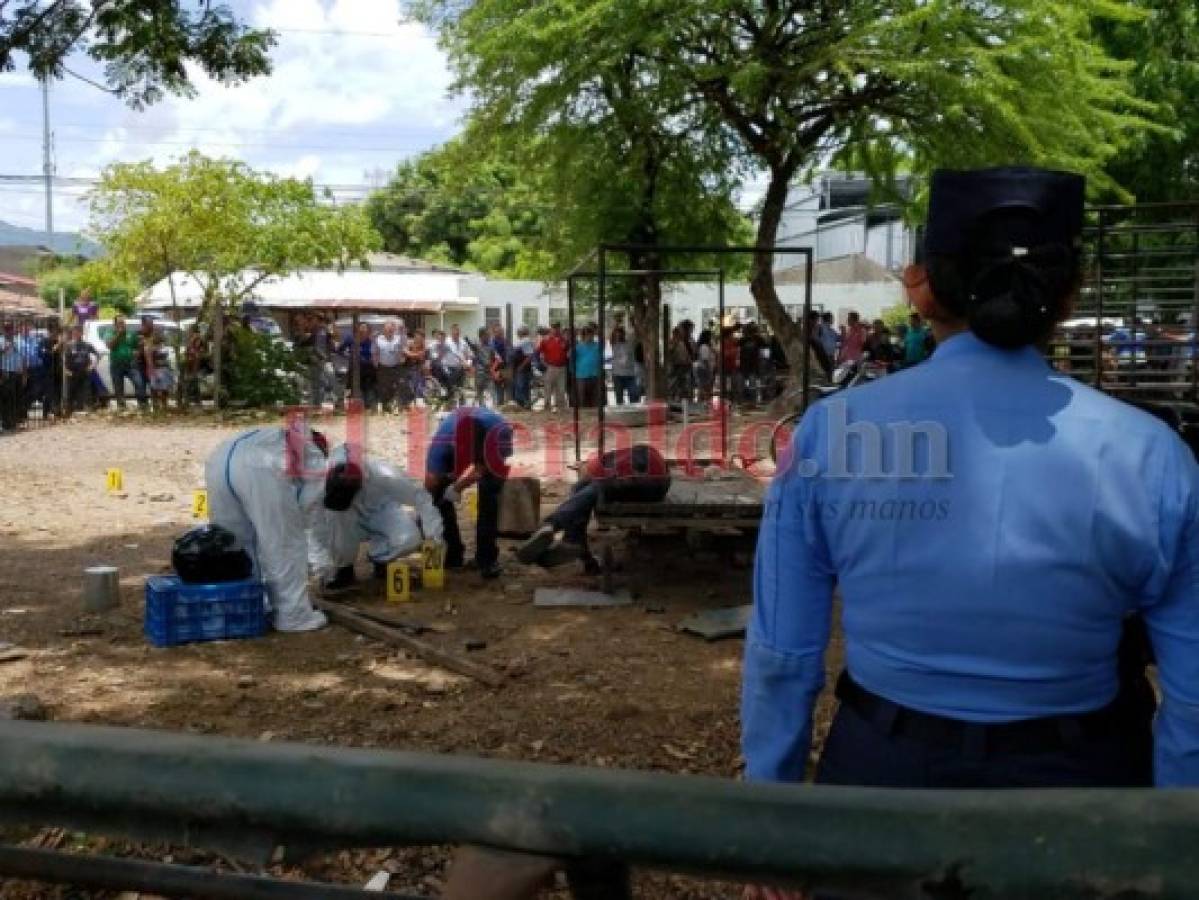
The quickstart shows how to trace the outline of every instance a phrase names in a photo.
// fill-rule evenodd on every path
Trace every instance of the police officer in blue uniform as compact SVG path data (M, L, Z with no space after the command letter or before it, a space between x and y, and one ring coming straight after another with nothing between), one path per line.
M799 781L805 776L814 704L822 688L835 588L841 595L847 666L836 691L841 702L816 771L818 782L892 787L977 788L1199 784L1199 471L1190 450L1164 422L1050 369L1039 349L1069 311L1079 285L1084 180L1076 175L1027 168L934 174L922 264L904 273L910 300L933 327L939 349L928 362L892 377L827 398L807 411L770 493L757 553L754 613L747 638L742 705L744 753L752 780ZM1143 671L1118 664L1118 648L1129 616L1140 617L1156 655L1163 697L1148 749Z

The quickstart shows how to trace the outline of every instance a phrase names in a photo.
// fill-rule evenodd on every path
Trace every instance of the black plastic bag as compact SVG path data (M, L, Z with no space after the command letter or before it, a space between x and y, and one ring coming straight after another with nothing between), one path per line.
M180 579L186 583L201 584L222 583L243 580L251 576L253 568L249 555L243 549L234 549L236 539L232 532L218 525L203 525L188 530L175 541L172 553L172 564Z

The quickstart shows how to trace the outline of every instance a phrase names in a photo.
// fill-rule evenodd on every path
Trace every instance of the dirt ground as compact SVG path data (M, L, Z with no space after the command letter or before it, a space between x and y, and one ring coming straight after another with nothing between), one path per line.
M0 638L28 651L28 658L0 664L0 696L35 693L54 720L164 729L256 739L467 754L497 758L739 777L737 708L742 641L705 642L677 631L677 623L691 612L750 602L749 561L691 552L679 538L642 539L633 546L611 531L597 537L618 547L625 579L639 602L617 609L557 610L534 608L531 595L538 585L596 586L573 566L549 572L519 565L502 544L505 576L488 584L472 573L451 573L444 593L421 593L402 613L440 628L426 639L461 654L468 639L487 643L469 656L507 673L507 685L495 691L335 626L310 634L155 649L141 636L144 577L168 571L172 539L192 524L192 491L202 486L204 458L224 437L255 424L249 421L150 419L132 415L92 417L0 439ZM287 875L360 884L381 868L395 871L390 888L435 895L445 874L445 848L332 854L285 871ZM108 563L120 567L123 605L96 623L81 618L80 587L85 566ZM737 897L733 886L644 872L638 876L638 897ZM409 438L398 417L378 417L369 422L368 451L403 463ZM74 839L78 846L156 858L211 860L185 851ZM0 888L2 898L106 896L74 889L12 884ZM390 612L378 583L367 582L352 602ZM565 495L567 481L543 481L543 513ZM106 492L106 469L122 468L125 492L117 497ZM827 724L828 698L818 714L818 740ZM98 625L100 634L72 635L82 624ZM335 439L344 431L344 419L326 424ZM528 414L524 421L535 427L546 415Z

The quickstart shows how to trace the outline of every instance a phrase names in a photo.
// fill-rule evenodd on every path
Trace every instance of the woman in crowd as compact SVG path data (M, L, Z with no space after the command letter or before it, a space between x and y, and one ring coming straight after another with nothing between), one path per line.
M698 392L698 399L702 404L710 401L712 397L716 366L715 354L712 347L712 333L710 329L705 329L698 338L695 366L695 380Z
M169 404L170 396L175 387L175 373L171 366L171 352L162 333L156 330L146 340L144 346L144 363L150 390L152 406L155 411L165 411Z
M615 402L618 406L624 405L627 396L628 402L636 402L637 396L633 347L627 340L625 328L619 325L612 329L610 342L612 379Z
M403 355L404 376L407 386L407 396L413 400L424 400L424 381L427 364L427 349L424 331L418 328L412 334Z
M671 400L689 401L692 397L692 389L691 380L694 357L682 325L673 327L668 350L669 374L668 391Z

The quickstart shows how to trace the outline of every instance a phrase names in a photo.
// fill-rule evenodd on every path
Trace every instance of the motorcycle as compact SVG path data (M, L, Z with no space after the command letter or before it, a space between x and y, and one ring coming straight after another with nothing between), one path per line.
M863 384L875 381L890 373L889 363L875 361L869 351L865 351L859 360L848 360L835 368L828 384L809 387L808 402L798 409L779 420L772 430L770 442L770 455L773 462L778 462L780 450L789 445L792 432L806 410L811 403Z

